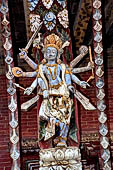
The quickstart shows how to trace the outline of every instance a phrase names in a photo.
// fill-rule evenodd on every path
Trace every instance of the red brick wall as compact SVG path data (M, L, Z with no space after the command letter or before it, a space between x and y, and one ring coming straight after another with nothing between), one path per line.
M34 107L30 109L30 110L26 112L20 111L20 118L21 126L20 124L21 131L20 131L22 139L26 138L30 139L28 138L37 138L37 106L34 106ZM22 87L26 88L30 86L33 81L33 79L31 78L21 78L19 79L19 83ZM21 107L21 104L27 101L36 95L29 95L31 96L24 95L23 91L18 89L20 91L19 96L20 94L20 98L19 107Z
M6 79L4 75L0 75L0 170L10 170L11 165L11 161L9 153L9 124L8 107L7 95L6 86Z
M89 111L85 110L83 106L81 105L79 101L78 102L78 108L79 124L80 128L81 140L84 136L88 136L88 134L93 134L98 133L98 115L97 110L93 111ZM96 107L96 97L95 84L95 80L93 80L89 82L90 86L91 87L87 87L87 89L79 88L80 92L89 99L92 104ZM86 81L89 77L90 75L91 77L91 71L84 73L80 75L81 78L79 79Z
M38 133L37 128L37 107L36 105L28 111L26 112L24 112L20 110L21 104L27 101L33 97L34 96L36 95L29 95L31 96L24 95L23 91L18 89L16 90L19 91L19 94L17 93L18 98L20 98L19 105L19 111L20 127L20 135L21 141L25 140L25 139L29 140L33 139L37 139L38 138L37 131ZM22 170L25 168L25 162L28 160L35 160L39 158L38 153L27 152L26 154L24 153L22 153L21 158ZM30 78L21 78L19 79L19 83L22 87L26 88L30 86L34 79ZM35 94L37 93L35 92L34 92Z

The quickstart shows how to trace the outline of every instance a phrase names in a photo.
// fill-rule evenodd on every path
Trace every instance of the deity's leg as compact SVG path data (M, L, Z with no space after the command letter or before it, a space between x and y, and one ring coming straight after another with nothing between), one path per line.
M67 146L66 141L67 141L67 137L69 128L69 126L64 123L59 121L60 120L56 120L56 126L60 128L58 134L58 141L57 146Z

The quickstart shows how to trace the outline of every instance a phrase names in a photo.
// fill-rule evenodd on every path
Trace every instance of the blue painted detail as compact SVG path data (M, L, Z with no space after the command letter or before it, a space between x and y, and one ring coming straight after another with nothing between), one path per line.
M66 0L57 0L59 4L63 6L64 9L66 5Z
M54 30L54 28L56 24L56 16L53 14L55 13L49 12L47 14L46 12L46 16L45 14L43 21L44 19L44 23L47 29L51 31L53 28Z
M40 0L28 0L28 2L30 5L29 10L32 11L34 10L37 5L39 1Z

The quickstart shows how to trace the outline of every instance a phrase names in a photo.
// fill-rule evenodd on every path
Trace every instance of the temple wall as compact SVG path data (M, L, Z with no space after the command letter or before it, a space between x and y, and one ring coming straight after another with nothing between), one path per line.
M9 131L9 121L8 108L7 97L6 80L5 75L0 75L0 170L4 170L2 169L6 168L6 170L10 170L11 165L10 152L9 154L10 148Z

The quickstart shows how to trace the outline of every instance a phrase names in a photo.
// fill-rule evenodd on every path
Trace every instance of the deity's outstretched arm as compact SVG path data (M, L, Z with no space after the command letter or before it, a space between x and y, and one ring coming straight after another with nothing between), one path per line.
M25 60L32 69L35 70L37 69L37 64L27 56L28 50L31 45L35 39L38 33L41 28L43 22L41 22L38 26L38 27L34 32L32 36L27 44L25 48L19 50L21 51L19 54L21 59L25 59ZM40 40L40 37L39 38Z
M12 70L14 76L17 77L36 77L37 75L37 71L31 72L23 72L21 68L17 67L13 67Z
M35 88L37 87L38 83L38 78L36 78L31 85L31 86L25 89L24 94L30 95Z
M38 65L31 59L28 57L27 52L25 49L22 49L20 53L19 52L20 59L24 59L30 67L34 70L36 70Z
M30 87L26 88L26 91L25 89L24 94L30 95L32 92L37 86L38 85L39 85L43 93L43 97L46 98L49 96L49 95L46 84L45 84L44 80L40 77L36 77L36 78L33 82Z
M77 84L81 86L82 88L86 88L86 86L90 86L87 82L83 81L81 81L73 74L71 74L72 81Z
M96 108L90 103L89 99L84 96L84 95L74 88L74 90L72 91L74 94L74 95L83 106L86 110L95 110ZM90 86L87 82L83 81L80 81L75 75L71 74L72 80L73 82L79 85L83 88L86 88L86 86Z
M80 52L80 53L75 59L70 62L71 69L72 68L73 68L82 60L80 59L84 59L83 58L88 52L88 48L85 46L81 46L79 50Z
M72 73L77 74L75 73L80 73L92 70L94 67L94 63L92 62L93 63L89 62L87 66L79 68L74 68L72 69Z
M32 91L37 87L38 83L38 78L36 78L31 85Z
M24 72L22 73L22 77L36 77L37 76L37 72L36 71L34 72Z

